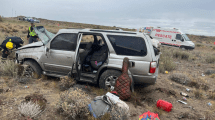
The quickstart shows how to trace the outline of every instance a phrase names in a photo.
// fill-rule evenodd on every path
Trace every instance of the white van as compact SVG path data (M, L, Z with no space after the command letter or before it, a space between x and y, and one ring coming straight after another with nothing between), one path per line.
M162 45L166 45L170 46L179 47L183 49L193 49L195 48L195 44L188 38L186 34L185 34L181 31L179 29L173 28L174 29L166 28L162 28L158 27L158 28L149 27L145 27L144 29L144 33L146 33L150 35L153 39L157 39L161 44Z

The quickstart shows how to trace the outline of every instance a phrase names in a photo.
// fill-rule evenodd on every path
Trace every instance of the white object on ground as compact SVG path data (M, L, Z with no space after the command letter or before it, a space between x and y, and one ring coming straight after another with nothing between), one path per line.
M117 104L115 103L119 102L120 98L119 100L119 97L109 92L108 93L107 91L106 96L110 98L111 102L113 102L113 104Z

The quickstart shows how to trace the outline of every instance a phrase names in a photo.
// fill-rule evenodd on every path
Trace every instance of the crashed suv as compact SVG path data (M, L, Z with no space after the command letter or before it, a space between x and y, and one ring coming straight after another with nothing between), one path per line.
M130 65L128 73L134 84L155 84L158 74L158 70L160 54L156 53L153 48L150 37L147 35L142 33L125 31L113 30L84 29L63 29L59 30L57 34L53 34L49 32L42 26L37 26L39 27L34 27L34 30L41 40L41 41L23 46L16 51L16 59L19 64L25 64L29 65L26 71L29 76L33 77L35 72L40 76L43 74L49 76L59 77L64 76L69 74L75 74L76 80L79 81L84 81L98 84L102 88L110 88L115 85L115 81L120 74L121 74L122 62L125 57L128 57L130 61L129 65Z

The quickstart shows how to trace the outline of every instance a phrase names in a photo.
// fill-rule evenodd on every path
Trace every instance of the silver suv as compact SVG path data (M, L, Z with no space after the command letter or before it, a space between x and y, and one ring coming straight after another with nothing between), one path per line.
M34 77L34 73L40 76L43 74L49 76L59 77L67 75L70 73L75 76L78 81L85 81L98 84L102 88L108 88L114 86L116 78L121 74L122 62L125 57L128 57L130 61L130 65L128 74L134 83L137 84L143 83L146 84L154 84L157 78L158 74L158 69L160 54L155 51L152 45L151 40L149 36L142 33L126 31L112 30L84 29L63 29L59 30L57 34L53 34L49 32L42 26L40 26L33 28L38 35L41 41L23 46L16 51L16 58L17 62L21 64L26 64L30 66L26 71L30 77Z

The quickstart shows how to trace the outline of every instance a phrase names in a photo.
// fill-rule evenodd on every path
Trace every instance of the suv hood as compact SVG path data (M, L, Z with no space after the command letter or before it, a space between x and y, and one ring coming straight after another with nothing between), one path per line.
M43 43L45 45L56 35L48 31L42 26L36 26L38 27L33 27L33 28L35 32Z
M31 48L43 46L43 44L40 40L39 42L32 43L21 47L17 49L19 50L27 48Z

